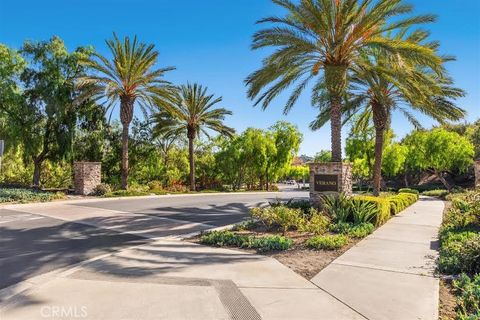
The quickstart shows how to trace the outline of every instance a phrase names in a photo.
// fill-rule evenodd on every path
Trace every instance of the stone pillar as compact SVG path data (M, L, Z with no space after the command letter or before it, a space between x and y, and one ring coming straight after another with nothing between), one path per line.
M310 171L310 200L313 205L319 205L321 200L321 196L327 194L337 194L342 192L349 195L352 194L352 168L351 164L334 162L327 163L309 163Z
M84 195L88 195L92 193L97 185L101 184L101 162L74 162L74 185L76 194Z
M474 164L475 178L475 188L480 188L480 160L476 160Z

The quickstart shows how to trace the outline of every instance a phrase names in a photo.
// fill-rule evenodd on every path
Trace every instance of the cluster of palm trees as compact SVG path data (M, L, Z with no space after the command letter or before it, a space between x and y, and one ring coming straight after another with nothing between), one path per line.
M374 194L380 193L382 156L385 131L389 128L392 111L399 109L415 127L421 127L411 111L418 111L440 122L461 119L466 112L454 105L453 100L463 95L463 91L454 87L443 65L454 58L439 55L437 42L428 42L428 32L415 26L436 21L433 15L410 16L413 8L399 0L302 0L295 2L288 0L272 0L278 5L286 9L287 13L284 17L267 17L258 23L270 25L254 34L253 49L266 48L274 49L273 53L264 59L262 67L247 78L248 96L255 100L255 104L267 108L275 97L288 88L294 87L284 107L284 113L288 113L306 88L312 88L312 105L319 108L319 115L311 124L311 129L317 129L330 120L331 127L332 161L342 162L341 130L342 124L356 114L361 114L356 126L364 125L372 120L376 131L374 178Z
M216 98L212 95L207 94L207 89L198 84L175 86L164 79L165 73L175 69L171 67L155 69L158 56L153 44L147 45L138 41L136 36L131 40L128 36L121 40L114 34L114 39L105 41L112 55L111 60L97 53L93 53L92 57L82 62L94 72L79 80L79 85L84 91L84 98L94 99L106 104L107 109L120 103L120 119L122 127L121 189L128 189L128 150L129 128L133 118L135 106L139 107L144 113L153 112L154 131L157 135L172 136L186 134L189 141L190 175L190 189L195 191L194 139L201 133L208 133L206 129L216 131L227 136L231 136L235 130L223 124L224 117L232 113L224 108L215 108L215 105L221 102L222 98Z
M253 49L268 48L275 50L263 62L262 67L247 77L248 96L264 109L283 91L293 88L283 110L287 114L307 87L312 89L312 105L319 108L318 116L310 125L314 130L331 121L332 162L342 162L341 130L343 123L356 114L361 114L357 121L359 127L372 121L376 131L374 182L374 193L378 194L380 190L382 153L385 133L389 126L392 112L399 109L415 126L421 127L411 111L418 111L440 122L464 118L465 111L455 106L452 100L463 95L463 91L454 87L443 65L454 58L439 55L437 42L428 42L428 32L416 26L436 21L433 15L410 16L413 8L399 0L301 0L294 2L290 0L271 0L287 11L286 16L262 18L258 23L270 25L254 34ZM96 72L80 80L89 96L106 101L110 106L120 102L120 119L123 126L122 143L122 188L128 188L128 132L135 105L145 112L152 108L157 111L153 117L156 133L172 135L186 134L189 140L190 166L190 188L195 189L194 141L198 135L208 129L229 136L235 131L223 124L224 116L232 114L227 109L214 107L223 100L207 93L207 89L197 84L188 84L177 87L164 80L163 75L174 68L155 69L158 54L153 45L140 44L135 37L132 42L127 36L122 42L115 34L114 39L106 42L113 56L110 60L96 53L85 64Z

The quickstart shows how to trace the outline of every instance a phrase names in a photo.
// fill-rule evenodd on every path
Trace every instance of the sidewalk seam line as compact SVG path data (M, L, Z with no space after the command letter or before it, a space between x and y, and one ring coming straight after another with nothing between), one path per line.
M359 311L354 308L331 293L321 287L315 283L310 280L307 279L307 280L319 289L327 294L347 307L367 320L371 320Z
M430 278L437 279L439 278L434 275L428 275L413 273L401 271L392 270L388 270L379 268L363 266L357 265L349 264L338 262L332 262L331 264L341 265L342 266L359 268L387 272L403 274Z

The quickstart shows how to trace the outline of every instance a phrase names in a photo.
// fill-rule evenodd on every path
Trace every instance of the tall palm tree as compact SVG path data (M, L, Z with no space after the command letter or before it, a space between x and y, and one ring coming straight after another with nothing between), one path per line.
M208 136L208 130L215 131L221 134L229 137L234 134L234 129L223 124L226 115L231 115L232 112L223 108L213 108L222 101L222 97L214 98L216 96L207 94L207 89L197 84L189 84L180 86L172 106L153 115L154 127L154 133L157 135L162 135L166 133L170 133L175 135L186 134L188 139L189 145L190 183L190 190L195 191L195 172L194 149L194 140L202 133Z
M401 15L411 13L412 7L400 0L302 0L297 4L289 0L273 0L273 2L287 10L288 14L284 17L271 17L260 20L259 23L270 23L274 26L259 31L254 36L253 49L272 47L277 50L264 60L261 68L250 75L245 81L249 87L248 96L265 109L275 97L287 88L295 84L294 88L284 108L284 113L288 113L308 84L313 80L312 91L316 91L323 86L329 95L331 130L332 158L334 162L342 162L341 131L341 114L343 102L342 98L348 85L347 73L357 62L359 51L368 48L379 48L386 54L408 54L412 56L418 55L419 60L430 55L430 59L423 61L426 65L438 63L438 58L429 48L402 41L394 41L384 37L385 33L421 23L431 22L435 20L435 16L429 15L401 18ZM392 18L392 23L387 22Z
M175 68L156 68L158 53L152 44L147 45L138 41L136 35L131 42L130 37L125 37L122 42L114 33L113 39L105 41L112 55L110 60L97 52L93 53L92 58L83 62L95 72L81 79L80 86L90 87L89 94L96 99L104 99L107 103L107 109L120 102L120 119L123 128L122 133L121 189L128 189L128 149L129 127L132 120L135 106L139 107L145 114L156 104L168 105L172 95L172 87L169 82L163 79L164 74Z
M372 121L375 129L375 158L373 172L373 189L375 195L379 195L381 184L381 172L385 133L389 127L392 112L398 110L417 128L422 126L411 111L416 111L426 115L441 123L450 120L457 121L465 116L465 111L454 104L452 100L464 95L463 91L451 86L452 82L448 77L443 67L443 61L454 59L450 57L444 57L442 62L433 69L429 67L418 63L416 57L391 57L383 55L380 50L372 49L360 55L361 59L352 69L350 76L349 98L343 110L346 120L359 111L363 112L357 120L356 126L363 129ZM311 123L311 128L315 130L327 122L330 107L328 103L328 92L324 90L317 93L312 102L320 107L320 113L317 119ZM413 42L430 48L435 51L438 47L438 43L434 42L427 43L423 42L429 35L424 31L416 31L407 36L405 30L396 35L395 40L404 37L406 41Z

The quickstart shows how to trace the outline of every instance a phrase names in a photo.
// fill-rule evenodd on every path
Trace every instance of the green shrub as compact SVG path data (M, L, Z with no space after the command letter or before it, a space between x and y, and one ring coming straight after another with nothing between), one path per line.
M244 242L245 242L247 237L238 235L230 231L224 230L219 231L215 231L207 232L201 235L200 241L204 244L222 247L223 246L234 246L241 247Z
M371 223L363 223L356 225L352 226L348 232L347 231L348 236L355 238L363 238L367 236L372 233L375 229L375 226Z
M376 206L372 203L363 201L353 201L352 204L352 210L353 222L355 225L365 223L369 223L374 220L378 212L378 210Z
M305 216L309 216L312 207L309 200L304 200L291 198L287 201L283 201L279 199L277 199L273 202L269 202L270 206L273 207L286 207L292 209L301 209L303 213Z
M419 191L415 189L406 188L402 188L398 190L398 193L410 193L412 194L419 195Z
M458 280L453 281L453 285L456 292L457 297L457 305L456 309L457 315L457 319L466 320L471 320L480 319L480 273L471 278L465 274L461 274Z
M473 231L446 231L440 233L440 257L438 261L439 270L443 273L452 274L457 274L461 272L472 274L480 272L480 233Z
M260 251L264 251L287 250L292 246L293 242L292 240L282 236L275 235L263 237L258 237L243 235L239 235L227 230L220 231L213 231L202 234L200 241L204 244L222 247L225 246L229 246L243 248L249 248L256 249Z
M299 226L299 231L304 232L308 232L313 233L317 235L323 234L328 231L331 222L330 218L320 213L316 210L312 208L310 216L303 219Z
M276 225L280 227L284 235L290 228L297 228L301 222L302 216L302 211L299 209L291 209L284 206L273 206L275 207L259 208L252 208L250 211L252 218L258 219L267 225L270 226Z
M444 198L449 194L448 190L441 189L437 189L433 190L424 191L422 194L422 195L434 197Z
M293 241L283 236L273 235L270 236L260 237L248 237L248 245L245 247L256 249L263 252L266 251L278 251L287 250L293 245Z
M111 192L112 190L111 186L109 184L104 184L104 183L97 185L94 189L91 195L100 196L104 196Z
M306 242L307 247L318 250L333 250L340 249L348 243L348 237L344 235L339 234L339 235L316 236L309 239Z
M163 184L162 182L157 180L154 180L149 182L148 181L147 185L150 191L151 190L157 191L159 190L163 190Z
M375 230L375 226L371 223L362 223L355 225L351 223L337 223L330 225L330 231L336 233L346 235L353 238L363 238L370 234Z
M326 195L322 197L322 201L323 207L332 219L336 222L346 222L352 220L352 198L342 193L338 195Z
M49 192L31 189L15 188L0 188L0 203L11 202L18 202L22 203L29 202L45 202L64 198L64 193L60 192Z
M250 219L236 224L232 227L232 231L241 231L252 230L256 225L256 221L252 219Z
M353 226L352 223L344 222L337 222L339 223L334 223L329 226L329 230L332 232L340 234L348 234L352 227Z
M353 198L353 202L363 202L372 204L376 208L376 212L375 216L372 221L373 224L377 226L381 225L389 219L390 215L390 201L386 198L382 197L366 196L357 196Z

